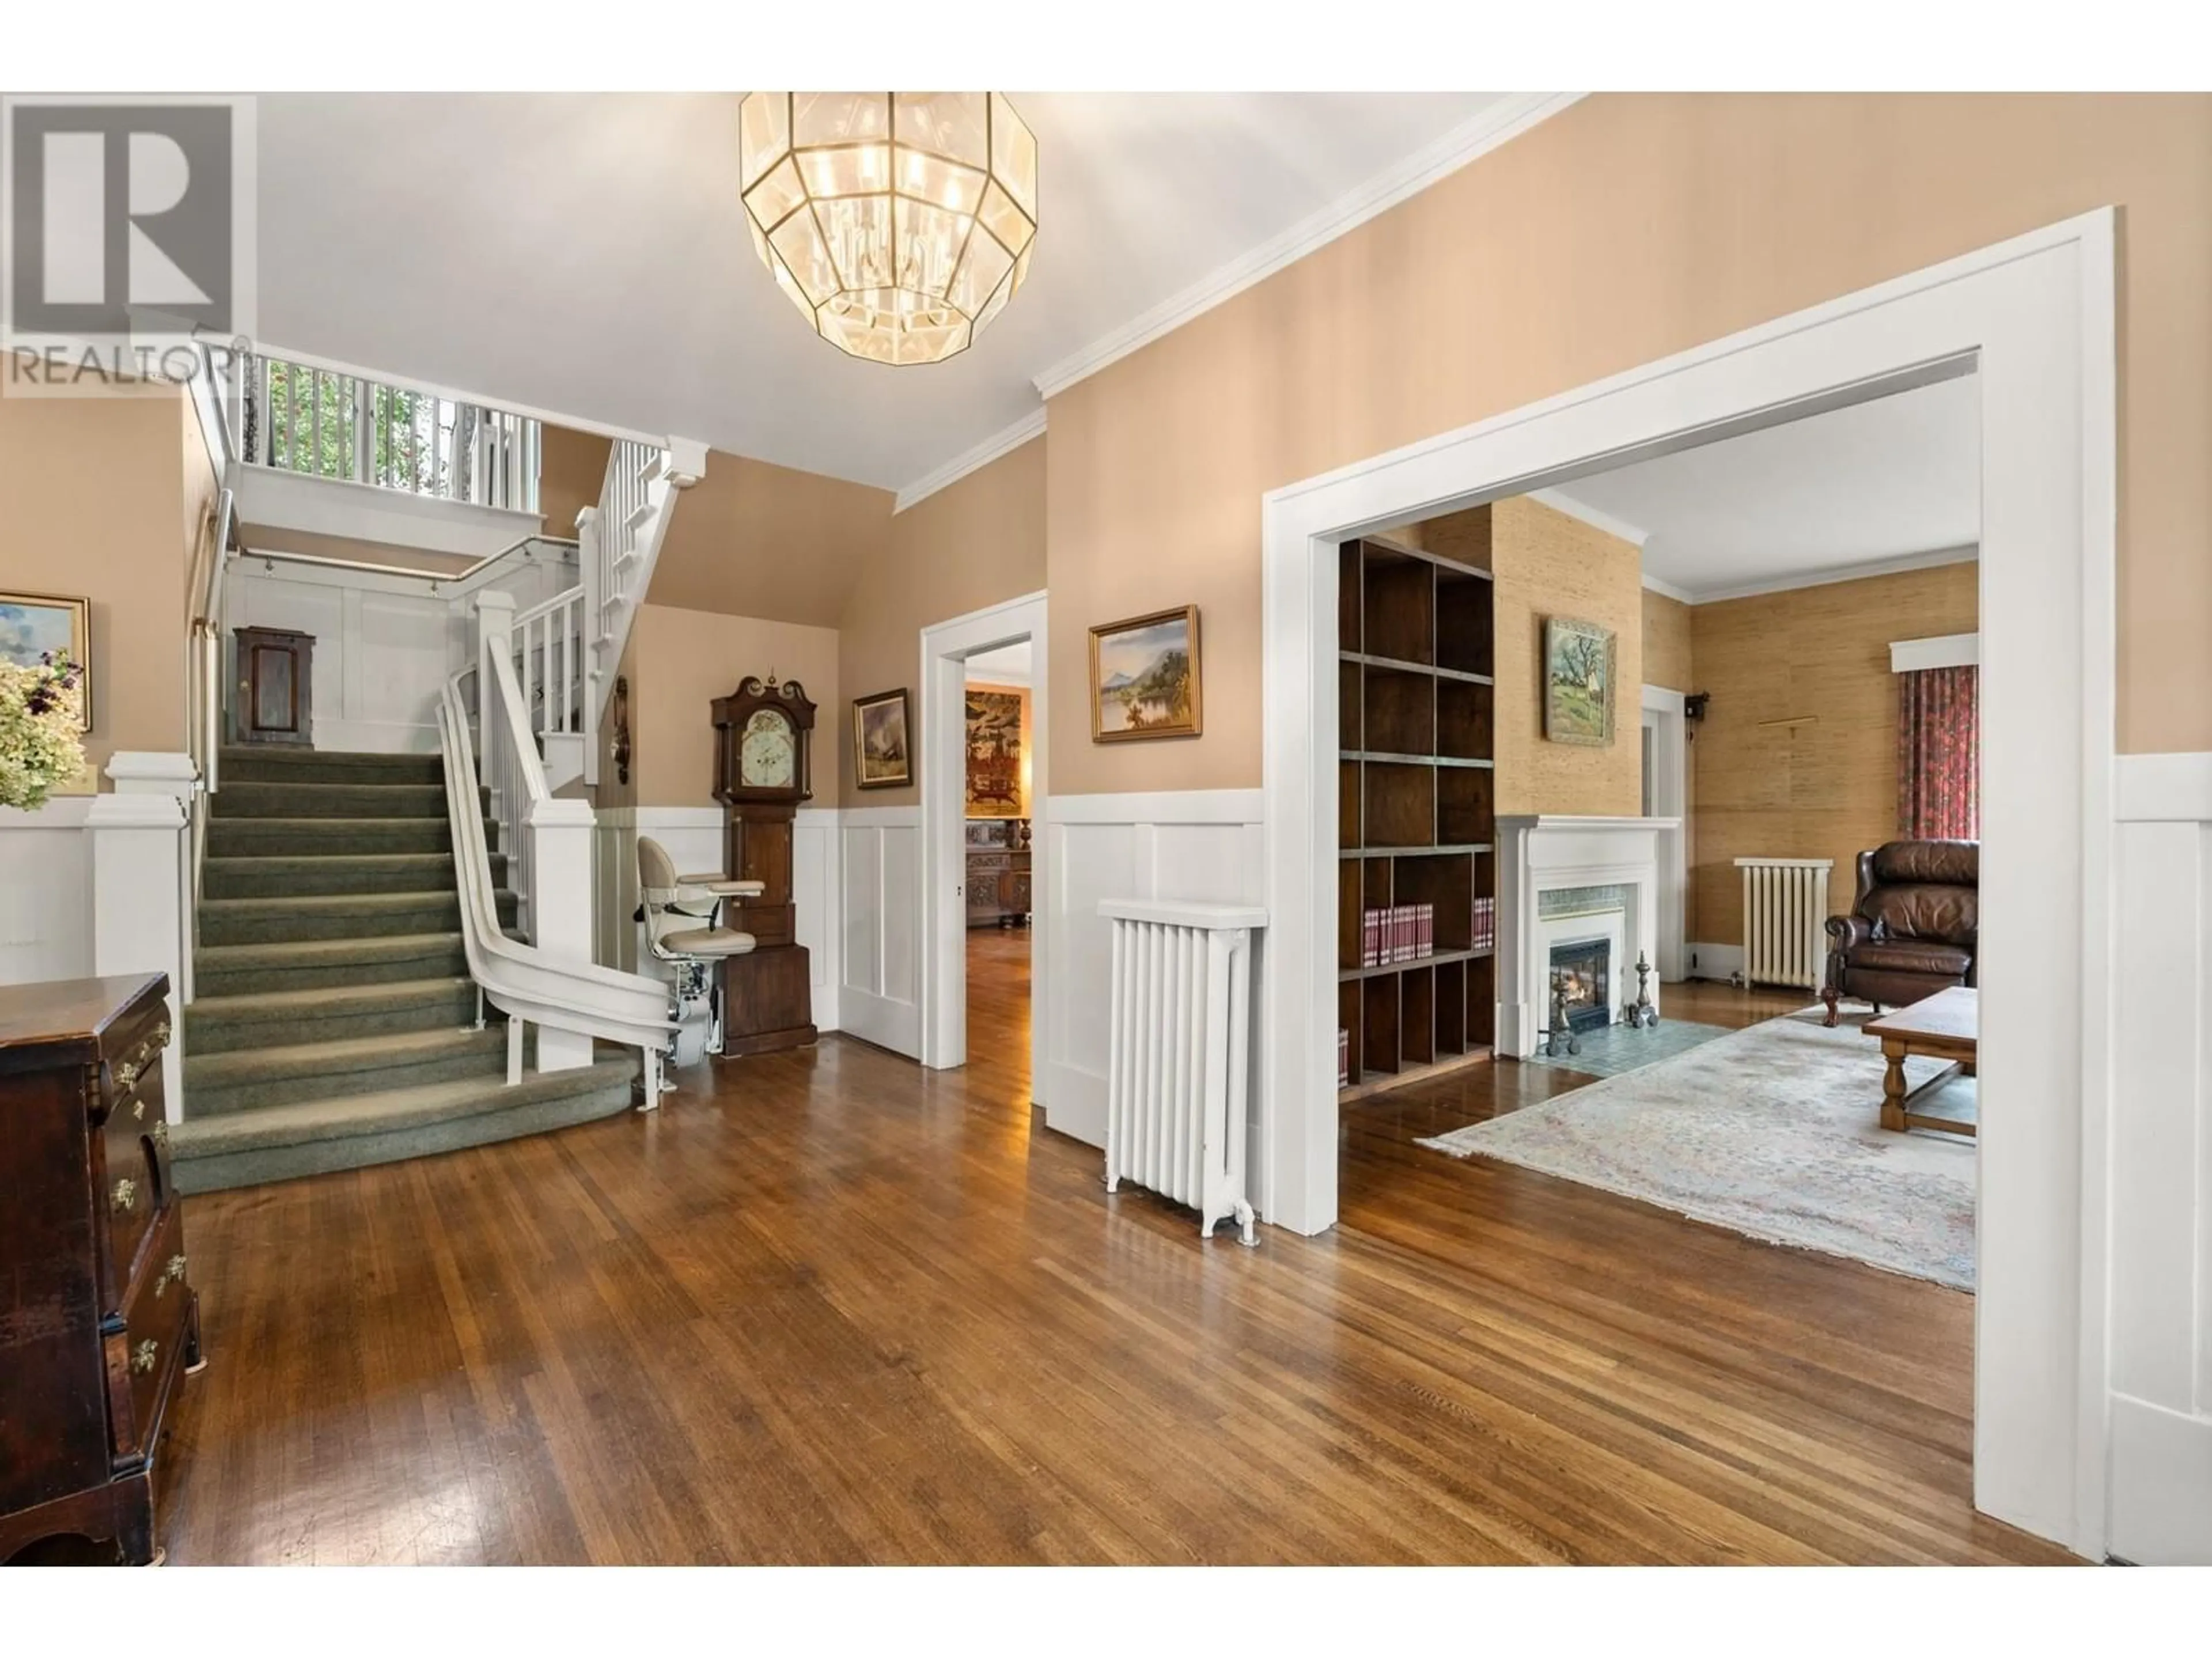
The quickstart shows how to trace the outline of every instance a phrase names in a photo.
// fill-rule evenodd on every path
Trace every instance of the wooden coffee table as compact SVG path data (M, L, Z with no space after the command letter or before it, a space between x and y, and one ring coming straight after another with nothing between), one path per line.
M1912 1104L1961 1073L1972 1076L1978 1059L1978 994L1973 988L1952 988L1890 1014L1868 1022L1862 1030L1880 1040L1887 1065L1881 1115L1881 1127L1899 1132L1921 1127L1972 1136L1977 1133L1975 1124L1915 1113ZM1907 1092L1904 1061L1911 1054L1953 1061L1934 1077Z

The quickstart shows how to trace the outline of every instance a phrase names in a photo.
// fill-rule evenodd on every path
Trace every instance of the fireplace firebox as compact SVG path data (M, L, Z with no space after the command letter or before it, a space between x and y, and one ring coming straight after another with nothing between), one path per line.
M1563 993L1567 1029L1577 1034L1609 1025L1613 1018L1612 952L1609 937L1601 936L1585 939L1554 941L1550 947L1550 968L1554 990Z

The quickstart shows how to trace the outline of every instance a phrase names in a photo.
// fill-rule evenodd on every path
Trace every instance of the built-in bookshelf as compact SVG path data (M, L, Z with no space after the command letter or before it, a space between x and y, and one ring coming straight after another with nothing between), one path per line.
M1383 537L1370 537L1340 547L1339 1025L1349 1050L1346 1099L1490 1056L1495 1033L1494 611L1491 573ZM1378 961L1370 912L1413 911L1413 958L1392 960L1387 927ZM1490 938L1476 901L1488 901ZM1401 925L1398 951L1410 948Z

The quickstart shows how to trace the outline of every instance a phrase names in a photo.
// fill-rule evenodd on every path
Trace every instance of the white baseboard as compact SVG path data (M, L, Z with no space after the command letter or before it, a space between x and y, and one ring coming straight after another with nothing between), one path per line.
M1692 941L1686 945L1689 977L1726 981L1742 971L1745 957L1742 945Z

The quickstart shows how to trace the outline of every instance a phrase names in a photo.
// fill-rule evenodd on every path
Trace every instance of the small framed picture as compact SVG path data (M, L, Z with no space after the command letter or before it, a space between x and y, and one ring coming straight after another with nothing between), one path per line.
M1587 746L1610 746L1614 739L1615 634L1595 623L1551 617L1545 624L1545 737L1552 742Z
M79 698L82 729L90 731L94 720L88 599L0 592L0 659L19 666L37 665L45 655L65 653L80 668Z
M908 786L913 782L908 690L902 688L854 700L853 708L856 787L865 789Z
M1090 629L1090 673L1094 742L1195 737L1201 732L1201 678L1199 613L1196 606L1184 606Z

